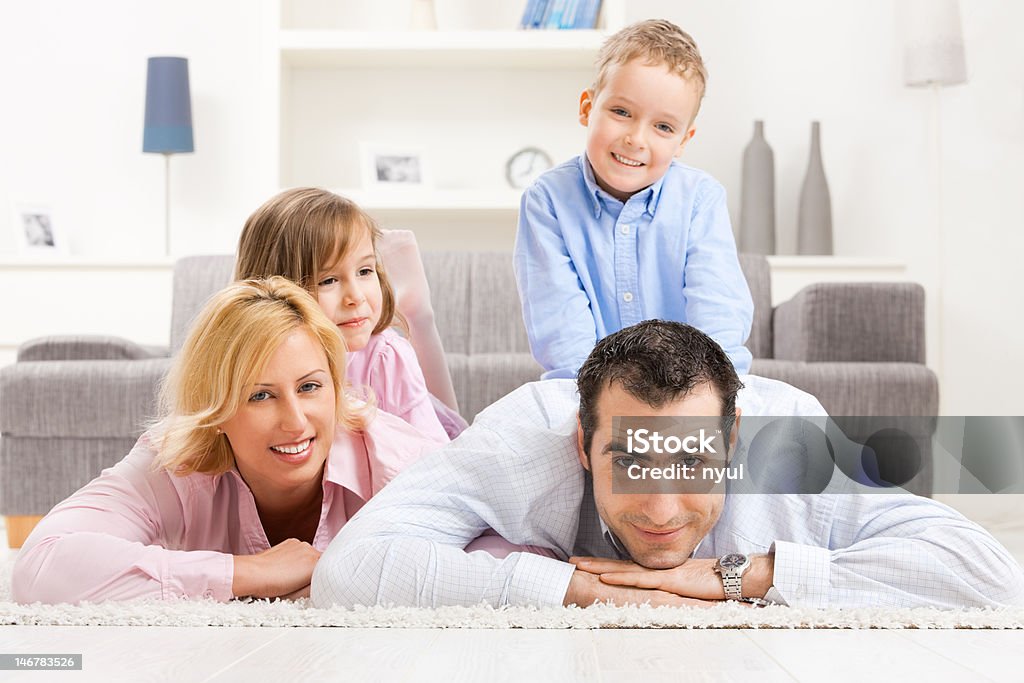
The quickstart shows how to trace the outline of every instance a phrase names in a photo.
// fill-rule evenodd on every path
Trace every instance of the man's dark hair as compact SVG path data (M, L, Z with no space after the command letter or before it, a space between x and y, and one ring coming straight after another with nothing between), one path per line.
M735 415L736 394L743 386L730 359L717 343L695 327L682 323L650 319L614 333L599 341L578 372L577 383L580 398L579 417L582 430L584 451L589 455L592 438L598 422L597 401L602 391L613 384L617 384L636 399L656 408L683 397L704 384L711 384L722 402L723 428L728 443L728 430Z

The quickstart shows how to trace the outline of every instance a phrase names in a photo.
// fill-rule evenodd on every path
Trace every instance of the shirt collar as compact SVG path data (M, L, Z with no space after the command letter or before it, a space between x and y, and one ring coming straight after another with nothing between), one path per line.
M585 151L578 159L595 218L600 219L602 211L602 201L608 201L623 203L602 189L597 183L592 166ZM637 198L645 202L645 213L653 218L657 209L664 181L664 175L658 181L633 196L630 200Z
M372 490L369 463L369 456L364 438L357 432L350 432L339 426L336 431L334 440L329 453L326 467L325 480L350 490L365 502L371 498Z
M599 513L598 516L599 521L602 532L605 539L612 547L618 555L618 559L631 559L630 555L623 544L619 540L615 534L610 530Z
M588 196L591 202L595 218L599 219L602 212L601 199L602 195L608 196L597 184L592 167L587 156L585 151L578 159Z

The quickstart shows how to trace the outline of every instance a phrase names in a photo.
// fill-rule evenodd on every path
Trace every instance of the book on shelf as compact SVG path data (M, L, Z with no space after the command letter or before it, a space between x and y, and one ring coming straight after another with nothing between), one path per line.
M595 29L602 0L527 0L519 25L523 29L539 29L552 30L575 29Z
M534 29L539 27L544 15L549 0L529 0L526 4L520 24L520 28L527 29Z
M592 29L596 28L601 5L601 0L580 0L580 8L578 9L574 24L574 28Z
M542 28L547 29L558 29L564 11L569 0L551 0L548 4L543 23Z

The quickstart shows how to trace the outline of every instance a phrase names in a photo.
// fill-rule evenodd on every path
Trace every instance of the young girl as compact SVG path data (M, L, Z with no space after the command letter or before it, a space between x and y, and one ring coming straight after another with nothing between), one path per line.
M412 234L395 232L387 240L371 218L349 200L319 188L296 188L279 193L249 216L240 238L235 276L239 280L279 275L289 278L310 292L341 333L348 347L346 374L352 386L370 388L380 409L400 417L427 435L453 437L466 428L466 422L458 415L454 392L430 305L429 291ZM378 244L382 243L403 279L400 303L378 256ZM411 342L391 328L396 325L409 330ZM427 387L446 401L435 400ZM428 368L429 384L420 365Z

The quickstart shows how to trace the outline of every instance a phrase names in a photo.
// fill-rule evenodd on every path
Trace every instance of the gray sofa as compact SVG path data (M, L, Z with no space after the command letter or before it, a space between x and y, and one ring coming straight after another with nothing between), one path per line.
M36 339L21 346L16 363L0 370L0 512L4 515L40 515L125 455L154 414L156 389L169 364L169 354L182 345L188 323L208 296L228 282L234 265L232 256L184 257L175 266L171 337L167 348L144 347L118 338L70 337ZM767 260L760 256L741 255L741 263L754 297L756 315L748 345L754 356L753 373L783 380L816 395L832 415L935 415L939 406L936 376L924 366L924 295L920 285L899 283L813 285L773 310ZM441 252L423 255L440 330L463 415L470 420L487 405L541 372L530 354L508 253ZM922 471L909 487L924 494L930 490L930 471Z

